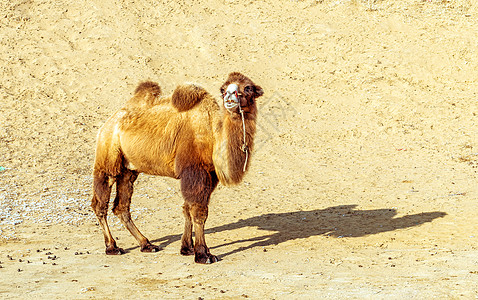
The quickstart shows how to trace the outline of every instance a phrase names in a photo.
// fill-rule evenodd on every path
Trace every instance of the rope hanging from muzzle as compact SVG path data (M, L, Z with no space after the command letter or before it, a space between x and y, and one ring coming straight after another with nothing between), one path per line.
M247 166L249 151L246 139L246 129L245 122L244 111L240 105L238 89L240 88L235 84L230 84L224 94L224 105L227 111L232 115L234 111L235 111L237 107L241 116L243 129L243 144L240 149L245 153L246 156L243 168L243 172L245 172Z
M241 115L242 122L243 128L243 144L241 148L241 149L246 155L245 161L244 163L243 172L246 172L246 168L248 160L249 152L247 143L246 138L246 130L245 123L244 112L240 106L239 107L239 111Z

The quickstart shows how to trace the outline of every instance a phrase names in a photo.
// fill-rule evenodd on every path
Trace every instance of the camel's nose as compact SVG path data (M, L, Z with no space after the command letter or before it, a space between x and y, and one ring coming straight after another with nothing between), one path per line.
M239 104L239 100L238 95L239 89L237 85L235 84L230 84L227 88L224 97L224 104L225 108L231 111L232 110L236 108Z

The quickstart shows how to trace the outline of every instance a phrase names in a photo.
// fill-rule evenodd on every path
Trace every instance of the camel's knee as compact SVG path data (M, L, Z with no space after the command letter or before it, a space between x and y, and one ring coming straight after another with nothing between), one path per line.
M130 209L129 205L124 205L121 203L116 203L115 201L115 205L114 205L112 210L114 215L121 217L130 218Z
M183 206L183 212L184 216L188 219L191 219L191 205L189 203L185 202Z
M103 218L107 215L108 207L108 202L101 199L95 194L94 194L92 198L91 205L92 209L98 218Z
M208 215L208 206L206 205L193 205L191 208L190 213L194 223L199 224L203 224L206 222Z

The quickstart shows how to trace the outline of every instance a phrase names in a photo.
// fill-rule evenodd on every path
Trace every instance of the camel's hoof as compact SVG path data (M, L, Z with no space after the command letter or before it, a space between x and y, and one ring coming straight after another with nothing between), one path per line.
M146 245L141 247L141 252L158 252L162 249L158 246L157 246L150 244L146 244Z
M109 255L121 255L127 253L122 248L116 247L110 247L106 248L106 254Z
M209 254L196 254L195 257L195 261L196 263L205 264L210 264L216 262L220 261L219 260L217 257L217 256Z
M180 251L180 254L184 256L188 256L196 254L194 252L194 249L189 247L182 247Z

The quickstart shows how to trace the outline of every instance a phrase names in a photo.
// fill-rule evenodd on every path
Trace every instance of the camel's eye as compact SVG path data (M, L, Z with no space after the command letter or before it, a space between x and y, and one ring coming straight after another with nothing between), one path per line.
M252 94L254 91L254 87L252 86L246 86L244 89L244 93L247 94Z

